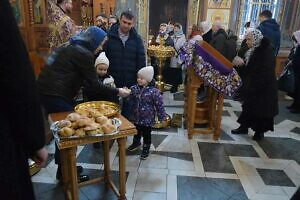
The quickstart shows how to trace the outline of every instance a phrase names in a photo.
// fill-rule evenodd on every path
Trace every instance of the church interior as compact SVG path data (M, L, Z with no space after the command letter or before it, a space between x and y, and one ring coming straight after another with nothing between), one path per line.
M75 149L76 157L74 162L83 167L83 173L89 175L90 179L106 174L108 165L111 180L116 183L116 190L125 191L127 200L187 200L192 199L231 200L290 200L300 186L300 113L291 113L287 108L293 101L283 92L278 90L278 113L274 118L274 131L265 132L263 139L257 141L252 139L254 131L249 128L249 134L232 134L231 130L239 126L237 120L242 112L242 103L232 97L209 88L205 100L197 92L204 82L189 68L186 73L186 82L178 86L175 92L171 92L166 83L161 90L165 110L169 117L166 123L158 122L152 132L152 142L147 160L140 160L141 150L123 153L118 138L100 144L101 148L94 148L92 143L77 145ZM253 28L259 26L259 13L263 10L270 10L280 27L280 47L274 67L277 79L281 75L293 45L292 36L294 32L300 29L300 1L287 0L101 0L72 0L73 10L68 14L75 24L84 28L96 24L96 16L100 14L120 16L123 11L128 10L134 14L134 28L141 37L145 50L147 63L151 66L151 57L158 55L150 48L158 34L161 23L180 22L183 32L187 35L193 25L200 25L203 20L213 24L216 19L220 20L225 30L231 30L237 37L238 48L245 36L245 24L250 21ZM31 178L36 199L41 200L80 199L78 200L115 199L126 199L117 196L107 183L80 184L75 196L68 194L67 189L56 178L57 166L54 161L55 145L56 140L49 129L48 124L56 120L50 119L46 121L46 146L49 153L46 165L40 169L34 167ZM10 0L21 34L27 48L35 76L38 77L50 52L48 39L49 29L47 10L48 0ZM133 139L133 134L126 136L126 148L130 145ZM125 188L119 186L121 177L125 182ZM120 175L121 166L125 166L125 174ZM120 159L121 155L126 157L125 161ZM232 67L231 61L227 64ZM63 184L73 184L68 182Z

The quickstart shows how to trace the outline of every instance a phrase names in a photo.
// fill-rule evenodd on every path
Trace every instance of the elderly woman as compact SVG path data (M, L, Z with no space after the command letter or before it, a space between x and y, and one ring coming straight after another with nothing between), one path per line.
M186 38L184 33L183 32L182 25L178 23L175 23L174 26L174 34L173 38L175 51L175 56L174 56L171 58L169 75L166 77L165 78L167 83L170 83L172 86L170 92L173 93L177 92L178 87L182 82L182 71L181 66L182 62L179 57L178 53L179 49L183 46L186 41Z
M249 49L246 53L244 61L248 76L248 81L245 93L245 99L242 106L242 112L237 122L240 123L240 127L231 131L234 134L248 134L248 127L255 131L253 138L253 140L261 140L264 136L265 132L274 130L274 118L278 113L278 105L277 86L275 74L275 61L274 50L269 40L263 37L262 33L257 29L250 29L246 36L246 42Z

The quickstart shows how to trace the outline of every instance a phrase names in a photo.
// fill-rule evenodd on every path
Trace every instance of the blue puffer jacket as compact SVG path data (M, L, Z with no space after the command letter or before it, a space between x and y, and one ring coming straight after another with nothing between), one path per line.
M134 28L131 28L129 35L129 37L124 46L118 34L119 24L115 24L115 25L111 27L110 31L108 33L108 40L105 44L103 48L110 62L109 73L114 77L115 81L117 87L123 87L125 86L130 87L136 83L137 75L138 70L146 65L145 60L145 52L143 42L141 38L138 34Z
M277 55L279 51L280 47L280 37L281 39L280 27L278 23L277 23L275 19L268 19L260 23L260 25L256 28L259 29L261 31L264 36L270 40L274 48L275 55Z
M134 123L139 125L148 126L153 126L155 123L155 116L157 113L158 119L158 120L163 121L166 117L166 115L165 110L163 106L163 102L162 97L159 90L153 86L151 85L150 85L146 87L142 87L138 85L135 85L131 87L131 93L129 97L129 100L133 103L133 107Z

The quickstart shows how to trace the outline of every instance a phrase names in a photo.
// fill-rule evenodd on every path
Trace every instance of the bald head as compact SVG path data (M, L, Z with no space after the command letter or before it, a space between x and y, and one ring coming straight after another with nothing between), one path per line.
M223 26L221 22L222 21L215 21L212 25L212 30L215 34L219 29L223 28Z

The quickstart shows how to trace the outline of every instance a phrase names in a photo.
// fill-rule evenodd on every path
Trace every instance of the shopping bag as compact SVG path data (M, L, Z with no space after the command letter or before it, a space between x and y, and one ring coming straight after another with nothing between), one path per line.
M285 92L289 93L293 93L295 88L295 80L293 66L292 64L287 64L289 65L286 65L278 80L278 89Z

